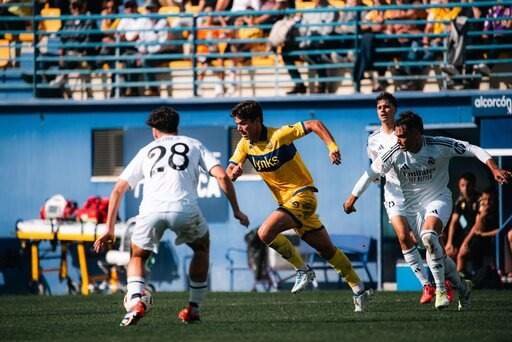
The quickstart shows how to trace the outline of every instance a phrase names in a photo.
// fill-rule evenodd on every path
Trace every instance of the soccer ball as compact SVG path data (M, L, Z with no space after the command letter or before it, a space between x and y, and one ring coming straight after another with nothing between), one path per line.
M147 289L144 289L142 293L142 297L140 299L145 305L146 309L146 313L150 311L153 305L153 300L151 292ZM130 312L135 304L138 303L136 299L133 300L129 299L127 293L124 297L123 304L127 312Z

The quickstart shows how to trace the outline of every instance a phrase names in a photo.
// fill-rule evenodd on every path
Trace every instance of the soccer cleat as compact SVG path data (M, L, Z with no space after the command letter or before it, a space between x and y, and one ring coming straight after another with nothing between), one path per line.
M460 311L462 311L470 309L471 304L470 295L471 297L472 287L472 282L469 280L464 280L463 282L464 286L464 290L459 290L459 294L458 309Z
M291 291L291 293L295 293L299 292L303 290L307 287L307 285L312 283L315 279L315 274L313 270L308 266L307 266L306 270L298 270L296 274L295 284L294 285Z
M361 293L357 295L353 295L354 311L355 312L363 312L367 310L368 303L369 297L373 294L373 290L372 289L369 289L365 290Z
M144 317L145 311L145 304L139 301L134 306L131 311L126 314L120 323L120 326L126 326L133 325L137 324L139 320L143 317Z
M445 282L445 286L447 294L447 296L451 304L453 302L455 295L454 287L450 281L446 280Z
M190 323L200 322L200 317L198 308L197 308L190 305L178 312L178 317L182 322L187 324Z
M420 298L420 304L426 304L431 303L435 296L435 287L431 284L428 284L424 285L422 294Z
M443 309L449 306L450 302L447 295L447 291L445 289L444 291L440 290L436 290L435 308L439 310Z

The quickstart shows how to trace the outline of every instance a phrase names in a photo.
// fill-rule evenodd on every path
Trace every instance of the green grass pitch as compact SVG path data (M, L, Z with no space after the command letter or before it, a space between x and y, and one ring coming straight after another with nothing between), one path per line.
M134 327L118 327L124 312L121 295L63 296L46 297L42 296L0 296L1 311L0 318L0 341L7 341L136 341L360 341L431 341L512 341L512 291L474 291L472 311L458 312L454 303L444 311L435 311L431 305L418 305L419 293L377 292L372 299L368 312L360 314L352 313L351 292L344 291L311 291L293 295L287 292L269 293L210 293L203 308L201 324L184 325L177 320L176 315L186 302L187 293L153 293L155 304L152 311Z

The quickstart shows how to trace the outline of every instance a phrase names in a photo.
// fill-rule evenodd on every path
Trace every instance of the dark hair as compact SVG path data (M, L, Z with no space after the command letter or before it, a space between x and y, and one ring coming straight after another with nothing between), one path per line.
M253 121L259 118L262 123L263 121L263 112L261 107L258 102L250 100L240 102L240 103L233 107L231 115L233 117L237 117L241 119L248 119Z
M469 183L473 185L477 184L476 183L476 178L474 174L470 172L467 172L463 174L459 177L459 180L462 179L466 180Z
M155 109L151 112L146 122L147 125L165 133L176 133L179 123L179 114L174 108L162 106Z
M419 131L422 135L424 131L423 124L423 122L421 117L415 113L411 111L406 111L401 113L400 114L398 119L395 123L395 127L401 126L405 126L408 130L414 129Z
M398 106L396 98L391 94L387 92L382 92L377 96L376 101L377 103L382 100L386 101L394 106L395 109L399 107Z

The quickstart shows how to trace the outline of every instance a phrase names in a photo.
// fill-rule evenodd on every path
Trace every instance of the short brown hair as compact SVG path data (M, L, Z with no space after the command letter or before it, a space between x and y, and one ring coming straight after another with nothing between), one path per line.
M179 114L174 108L162 106L155 109L151 112L146 122L147 125L165 133L176 133L179 123Z
M259 103L255 101L251 100L241 102L234 107L233 107L231 115L233 117L237 117L241 119L248 119L253 121L259 118L263 123L263 111Z

